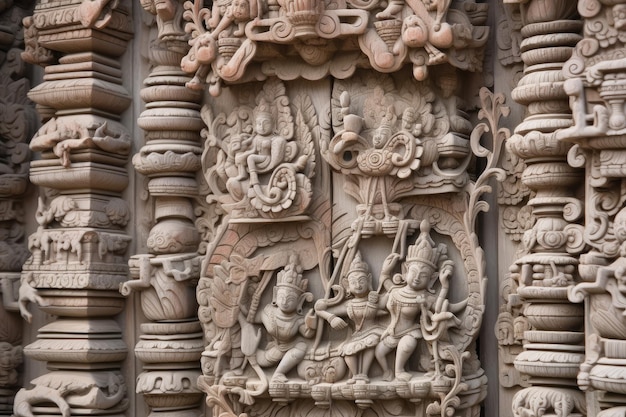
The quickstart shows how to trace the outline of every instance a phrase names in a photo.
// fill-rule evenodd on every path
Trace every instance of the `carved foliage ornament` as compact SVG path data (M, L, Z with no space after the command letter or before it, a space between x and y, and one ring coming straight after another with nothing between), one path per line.
M496 167L506 133L497 128L502 98L482 93L485 108L481 115L489 124L480 124L467 140L475 155L487 158L487 168L475 183L467 183L463 193L404 197L402 215L382 228L365 229L367 223L385 223L366 216L370 207L389 204L352 195L366 208L357 211L355 221L343 230L332 230L342 236L331 253L327 239L330 225L315 208L295 221L288 210L273 212L255 208L249 218L239 217L237 202L255 198L254 184L262 190L278 167L285 164L301 175L309 171L295 163L301 142L292 143L290 112L285 88L279 82L268 82L249 104L209 121L207 152L214 152L215 160L204 154L203 165L209 183L228 213L208 248L198 287L199 315L207 343L201 358L203 375L198 382L215 414L238 417L255 409L279 415L278 406L302 415L328 408L345 416L365 412L381 415L442 416L475 412L485 394L486 380L472 344L479 330L484 306L484 256L474 231L477 214L489 208L480 195L490 190L488 179L494 176L502 180L505 173ZM414 106L411 121L399 130L395 111L373 98L385 111L378 113L378 107L362 107L373 113L361 116L347 110L357 88L346 88L333 102L333 112L344 113L333 140L318 143L327 145L325 157L341 177L418 179L424 156L422 139L446 129L431 106L434 99L425 86L421 102ZM251 124L254 117L271 97L281 97L283 106L275 106L277 127L267 128L262 117ZM360 147L356 165L345 167L332 155L341 140L348 140L345 149ZM387 254L380 267L371 261L367 246L382 243ZM257 150L229 156L238 133L251 144ZM294 156L272 159L271 143L296 149ZM493 152L479 145L484 132L496 132ZM367 130L347 129L349 116L359 116ZM376 151L390 162L377 166L370 161ZM374 141L373 132L381 127L392 130ZM266 136L274 138L266 147L261 144ZM239 177L238 184L229 184L227 180ZM278 216L268 222L268 212Z
M263 88L250 103L239 105L228 114L221 113L214 117L210 106L203 107L202 116L208 127L203 133L207 138L203 159L204 166L209 168L205 172L206 180L222 207L233 218L250 219L257 218L272 219L302 215L308 206L312 195L310 178L315 174L316 158L313 140L319 140L319 128L314 108L308 96L301 96L292 104L285 93L285 86L279 81L274 79L264 84Z
M215 0L211 9L205 8L201 0L185 2L187 24L186 31L191 34L191 49L182 62L182 68L196 77L187 85L192 88L203 88L205 81L211 85L209 91L214 95L219 95L222 81L230 83L256 79L261 80L270 75L276 75L283 79L303 77L307 79L320 79L330 75L342 79L351 76L357 67L370 67L380 72L395 72L408 62L412 63L415 79L422 80L427 77L428 67L447 62L462 70L479 71L482 67L482 48L487 41L486 5L469 1L455 2L444 0L425 2L418 0L337 0L315 1L308 0L271 2L264 0Z

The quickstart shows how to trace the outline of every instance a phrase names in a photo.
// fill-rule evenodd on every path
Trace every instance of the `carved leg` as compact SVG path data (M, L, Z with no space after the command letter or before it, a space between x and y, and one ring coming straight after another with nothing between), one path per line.
M375 352L375 356L383 371L383 380L387 381L391 381L393 377L392 373L389 367L387 360L387 355L391 352L391 348L388 347L381 342L377 346Z
M396 379L405 380L409 380L411 376L408 372L405 371L405 366L408 360L411 355L415 350L417 346L417 340L410 336L404 336L399 342L396 354L395 369Z

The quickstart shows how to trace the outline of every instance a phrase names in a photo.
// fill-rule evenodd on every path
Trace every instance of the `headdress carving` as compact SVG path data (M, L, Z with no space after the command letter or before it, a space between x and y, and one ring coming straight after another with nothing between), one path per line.
M368 264L364 261L362 259L360 252L357 252L351 264L349 269L348 274L349 275L353 273L361 272L367 275L368 274L370 273Z
M431 225L427 220L423 220L420 225L420 234L415 243L408 248L406 263L422 262L430 266L435 270L437 270L441 255L446 251L445 245L437 245L430 236Z
M258 104L255 110L255 116L258 117L262 115L265 116L269 116L267 117L273 118L273 116L270 104L266 99L262 97L262 98L259 99Z
M299 263L297 257L290 257L290 263L285 266L277 275L277 282L276 287L288 287L301 294L305 292L309 281L303 278L302 271L302 267Z

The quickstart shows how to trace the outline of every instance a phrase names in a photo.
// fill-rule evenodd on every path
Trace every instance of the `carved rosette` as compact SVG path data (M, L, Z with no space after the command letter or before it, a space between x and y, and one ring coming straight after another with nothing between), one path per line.
M26 304L35 301L44 312L57 317L39 329L38 339L24 348L25 354L32 359L46 362L50 371L32 381L32 387L20 390L16 396L14 414L19 417L40 414L68 416L71 412L119 415L128 407L126 384L119 368L127 353L121 329L113 317L122 311L125 303L118 291L119 285L127 279L126 253L130 238L124 230L130 218L128 205L121 195L128 183L126 165L131 143L129 130L120 122L121 115L130 103L130 97L122 85L122 68L119 60L131 36L130 6L122 2L102 0L85 2L73 1L38 2L32 18L25 19L27 51L21 57L35 64L46 64L43 82L29 92L29 98L40 106L43 125L31 140L30 149L39 153L39 158L31 163L30 181L42 188L35 217L40 227L27 241L31 256L23 265L19 295L20 310L27 320L32 319Z
M626 63L623 56L626 6L620 2L579 1L578 10L584 21L584 38L578 42L573 54L564 67L566 92L569 96L574 125L558 133L562 141L574 144L569 155L570 165L585 169L587 178L585 236L589 251L581 256L579 271L582 282L571 288L568 296L572 302L584 302L585 316L589 318L589 326L585 328L586 344L585 358L578 375L578 386L588 392L597 391L597 395L607 399L600 404L603 410L597 416L612 416L624 412L624 402L620 397L626 391L624 359L625 353L626 326L622 318L625 307L623 300L623 276L625 229L624 193L622 187L626 172L624 168L624 145L626 141L626 120L624 115Z
M585 412L584 397L578 389L571 389L584 355L583 310L581 306L568 302L567 287L577 281L577 256L584 247L582 227L576 224L582 214L582 202L576 197L577 186L581 184L582 174L578 168L567 164L567 155L570 145L559 140L557 130L571 127L571 116L564 87L563 65L580 39L580 22L574 20L575 5L567 2L537 0L526 4L522 20L525 24L521 31L523 38L520 47L525 65L524 75L511 95L517 102L527 106L527 117L517 127L510 143L512 152L524 161L525 166L520 179L532 192L528 205L535 220L532 228L525 232L522 239L524 255L516 260L511 270L518 278L516 293L522 314L518 319L523 329L524 350L514 358L515 368L528 379L529 387L518 392L513 401L513 414L519 416L536 413L537 403L546 404L543 409L558 414Z
M129 262L131 279L119 288L124 296L138 292L143 313L148 321L140 326L141 336L134 349L135 357L142 362L143 368L137 379L136 392L142 395L149 408L149 416L189 416L198 414L203 394L198 388L196 381L200 374L199 360L203 347L201 327L197 317L197 304L195 298L195 285L199 276L199 264L198 251L200 236L195 224L199 186L195 177L200 168L201 143L199 133L203 125L200 115L200 92L188 89L184 85L192 79L180 69L180 61L188 51L187 36L183 29L183 3L176 0L162 1L144 1L141 6L150 14L147 21L152 29L149 54L150 72L140 93L146 107L136 122L143 129L146 143L132 159L136 171L144 176L148 194L146 206L153 217L147 239L143 244L149 253L133 255Z
M222 84L264 79L272 75L286 80L301 77L311 80L331 76L343 79L351 76L356 68L372 68L377 72L394 73L407 64L412 65L414 77L421 81L428 77L428 68L447 62L460 70L479 71L482 67L483 51L488 35L486 5L472 2L460 2L440 1L425 3L419 0L366 1L339 1L323 2L302 0L275 4L267 1L246 1L236 2L214 2L212 9L205 8L202 1L186 1L185 6L186 29L191 35L191 49L182 62L182 68L195 77L187 86L200 90L208 83L211 94L219 95Z

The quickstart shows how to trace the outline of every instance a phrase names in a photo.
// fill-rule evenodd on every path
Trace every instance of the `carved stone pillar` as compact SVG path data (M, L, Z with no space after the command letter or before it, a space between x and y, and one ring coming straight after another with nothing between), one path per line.
M71 1L39 1L32 17L26 19L27 28L25 60L38 64L46 64L43 82L29 92L29 97L38 104L44 124L31 141L30 148L40 153L39 158L31 163L30 180L42 188L36 215L39 228L29 239L28 245L32 255L23 266L20 291L20 305L24 318L31 319L25 303L35 300L43 311L55 316L53 320L39 329L37 340L23 349L30 359L46 362L49 372L36 378L16 395L14 412L16 416L90 414L121 416L128 406L127 387L120 368L127 352L120 327L113 317L124 309L125 301L119 293L119 285L128 279L126 253L130 238L124 230L129 220L129 209L121 194L129 183L126 167L131 141L129 131L120 122L121 113L129 106L131 100L122 84L121 57L132 34L129 4L115 1Z
M625 47L624 36L626 29L626 3L582 0L577 5L584 22L584 38L577 44L575 52L565 67L566 80L565 87L569 97L575 125L559 133L559 139L575 144L570 153L570 164L584 168L587 176L585 201L586 213L585 239L589 250L582 255L579 270L582 283L570 289L570 300L584 303L586 322L586 354L578 378L580 388L586 391L589 402L589 415L604 417L623 415L625 411L626 371L624 364L626 357L626 328L624 294L624 266L626 262L626 211L624 203L626 199L626 120L624 104L626 100L626 62L623 53Z
M127 295L132 291L139 291L143 313L149 322L142 324L140 340L135 347L135 356L143 362L143 372L138 376L136 391L141 394L151 410L150 416L197 415L203 394L197 387L196 382L201 373L199 363L203 345L201 326L197 316L195 285L199 276L199 263L198 250L200 235L194 223L198 183L194 177L200 166L200 131L203 125L200 115L200 93L184 86L192 79L180 69L180 61L190 48L183 27L183 4L175 0L168 1L142 2L142 6L150 13L155 15L156 38L151 41L149 56L151 67L150 75L145 79L141 95L146 104L137 124L144 130L147 142L133 160L136 171L146 176L148 190L154 206L154 223L147 240L148 254L134 255L129 263L133 280L126 282L121 288L122 294Z
M511 139L511 150L527 164L520 179L532 192L529 203L535 223L524 235L523 241L526 254L517 260L512 268L512 274L518 280L516 295L523 317L517 321L518 334L523 334L524 350L514 359L515 368L527 377L530 386L518 392L513 399L513 415L518 416L547 412L568 415L580 415L585 413L584 397L576 385L578 367L584 356L583 306L570 303L567 297L567 287L576 281L577 254L583 247L582 228L574 223L582 214L582 205L576 192L583 179L582 173L578 168L568 165L566 158L570 145L558 140L555 131L571 126L568 98L563 88L564 78L562 68L580 37L581 23L575 19L575 4L567 1L532 0L522 5L522 32L521 52L525 67L523 75L512 95L516 101L527 106L527 115Z
M32 6L26 2L19 7L4 3L0 8L0 88L4 93L0 98L0 181L0 282L2 286L2 304L0 308L0 347L2 354L0 377L0 415L12 415L13 398L19 386L17 367L22 363L22 325L17 314L17 288L19 284L21 266L28 256L26 247L23 197L28 185L28 165L30 154L28 147L28 142L32 136L36 122L36 114L33 106L26 97L29 82L26 78L26 65L19 60L19 56L23 49L23 32L21 20Z
M28 165L30 157L28 142L32 136L37 122L34 106L26 97L29 84L27 77L27 65L20 60L20 53L24 50L22 20L32 7L31 2L19 2L15 5L5 2L0 5L0 92L0 173L0 280L2 299L0 306L0 415L12 415L13 398L21 382L18 376L18 367L22 361L22 323L17 312L17 289L19 285L21 266L28 256L28 252L26 248L24 204L23 200L28 186Z

